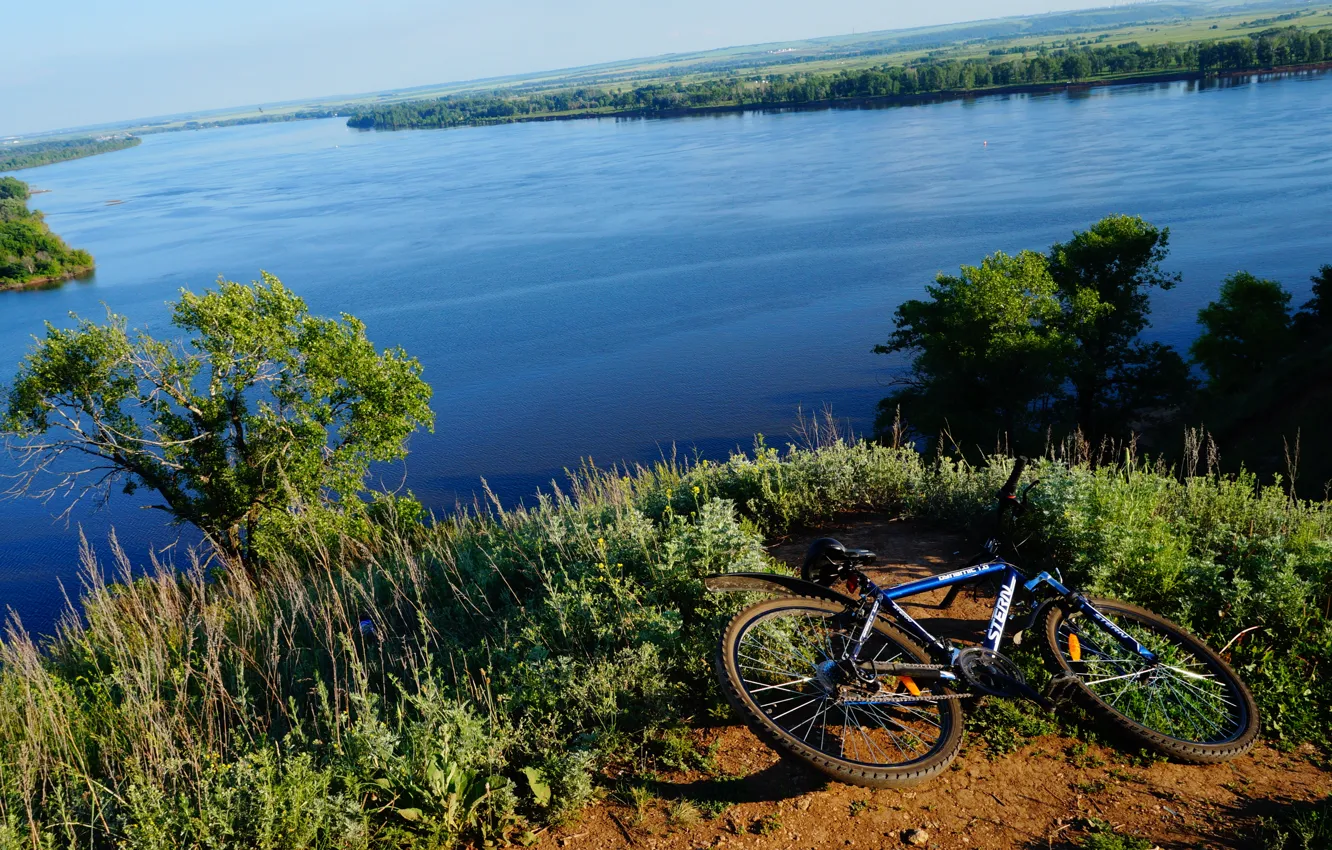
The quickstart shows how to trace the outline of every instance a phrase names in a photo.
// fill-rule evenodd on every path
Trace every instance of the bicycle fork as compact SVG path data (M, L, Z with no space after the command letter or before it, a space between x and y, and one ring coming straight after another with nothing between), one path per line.
M1094 607L1082 594L1073 592L1046 572L1042 572L1023 586L1030 592L1042 584L1046 584L1068 601L1077 607L1080 612L1114 637L1124 649L1137 655L1149 663L1154 663L1158 661L1157 655L1148 649Z

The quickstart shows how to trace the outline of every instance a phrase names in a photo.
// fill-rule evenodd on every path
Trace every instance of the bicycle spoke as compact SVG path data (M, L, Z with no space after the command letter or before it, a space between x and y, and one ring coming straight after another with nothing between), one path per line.
M1206 715L1184 695L1174 689L1174 684L1165 679L1167 688L1171 690L1177 698L1179 704L1189 709L1184 717L1195 718L1201 722L1201 726L1194 719L1189 719L1190 725L1204 734L1219 734L1225 731L1216 721Z
M813 677L806 677L790 681L771 685L766 685L750 691L752 693L758 693L764 691L787 687L796 684L801 684L806 682L813 681Z
M882 724L886 723L895 725L905 734L915 739L918 748L926 748L925 742L913 729L896 719L882 713L877 705L871 703L864 706L869 714L880 721L880 728L896 741L896 736L892 731ZM902 749L899 745L904 754L909 754L906 750Z
M846 633L830 627L830 614L779 610L768 618L760 619L739 636L734 649L740 684L765 717L796 740L838 758L877 766L913 762L928 755L950 735L940 704L923 700L915 705L870 702L870 696L880 697L884 691L865 690L855 677L829 662L843 661L852 641ZM891 663L899 659L915 662L901 647L874 630L858 656L861 661Z
M1089 687L1114 681L1140 676L1149 671L1146 669L1141 669L1130 673L1093 680L1086 682Z
M813 731L813 724L821 717L825 717L829 709L828 701L824 700L824 706L804 724L808 727L805 733L801 736L803 740L807 741L809 733ZM798 726L791 731L798 731ZM822 728L826 729L826 722Z
M756 661L752 660L747 656L738 653L737 660L744 662L745 670L750 670L759 671L775 675L799 677L801 675L799 671L770 667Z
M1060 648L1074 675L1113 709L1136 722L1174 738L1205 743L1223 741L1242 727L1235 699L1206 663L1185 645L1127 613L1101 612L1156 656L1158 661L1152 665L1114 641L1093 621L1075 614L1059 626ZM1080 645L1079 659L1073 660L1070 650L1070 636L1076 636ZM1095 628L1100 634L1085 634Z
M789 715L795 711L808 706L821 699L821 697L810 697L807 701L784 712L783 713L772 718L775 721L781 718Z

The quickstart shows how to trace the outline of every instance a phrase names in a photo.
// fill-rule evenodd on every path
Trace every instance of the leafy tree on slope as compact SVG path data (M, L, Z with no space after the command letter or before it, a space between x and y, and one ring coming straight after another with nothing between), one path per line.
M266 272L262 281L246 284L225 281L200 296L184 290L173 309L172 323L189 336L169 342L129 331L125 318L111 315L105 325L82 319L68 331L51 326L22 362L0 421L24 470L18 490L46 498L61 493L108 497L113 486L152 489L160 499L156 507L200 528L224 555L247 564L312 532L330 539L363 530L368 513L362 493L370 462L404 458L408 436L421 427L433 427L429 387L421 378L421 365L399 348L377 353L354 316L329 319L309 315L305 303Z

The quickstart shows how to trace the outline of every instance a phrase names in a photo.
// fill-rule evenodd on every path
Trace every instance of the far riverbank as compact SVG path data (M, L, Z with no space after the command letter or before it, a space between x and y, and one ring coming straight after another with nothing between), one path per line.
M1116 86L1290 75L1331 70L1332 61L1260 70L1244 70L1219 73L1192 71L1160 72L1074 82L1025 84L989 87L982 89L963 89L924 93L829 99L802 103L782 103L722 105L656 112L637 110L612 113L613 117L679 117L692 114L782 110L804 111L849 108L871 108L931 104L1013 94L1060 94ZM567 116L571 118L609 117L605 113L583 116ZM544 120L537 116L532 120Z
M852 95L831 98L799 99L746 100L688 106L656 106L627 108L593 107L558 111L517 113L506 115L469 114L465 117L442 120L435 112L449 109L448 99L401 104L392 109L417 107L424 114L418 118L408 117L408 123L398 123L398 117L372 111L354 114L346 121L349 127L362 130L445 129L462 126L481 126L604 118L674 118L699 115L756 112L813 111L832 109L868 109L930 104L1008 95L1072 93L1107 87L1163 83L1274 77L1324 72L1332 67L1332 60L1261 68L1247 68L1223 71L1183 70L1151 71L1103 76L1082 80L1070 80L940 89L920 92L874 95Z

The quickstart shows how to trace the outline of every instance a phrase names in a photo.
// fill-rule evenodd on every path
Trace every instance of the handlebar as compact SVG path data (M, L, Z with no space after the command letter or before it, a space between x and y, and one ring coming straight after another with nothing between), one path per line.
M999 497L1001 501L1014 499L1016 495L1016 489L1020 478L1028 462L1028 458L1024 456L1018 456L1015 460L1014 466L1010 476L999 492Z

